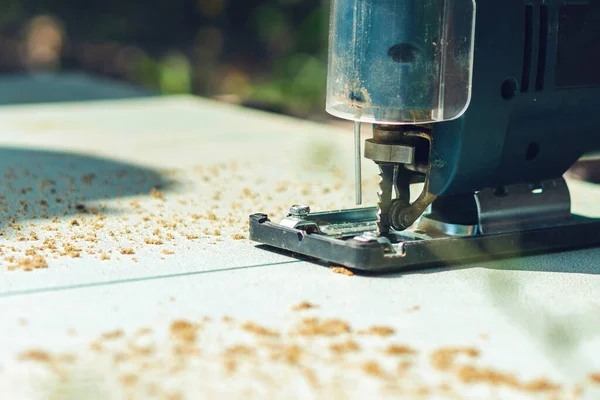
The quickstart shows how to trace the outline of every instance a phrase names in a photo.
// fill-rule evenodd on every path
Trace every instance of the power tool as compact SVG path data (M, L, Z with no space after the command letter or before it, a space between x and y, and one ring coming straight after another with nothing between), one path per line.
M600 39L600 0L333 0L331 6L327 98L328 113L355 122L357 203L361 204L360 167L360 124L372 124L373 136L364 142L364 156L378 164L381 180L377 206L311 214L309 205L295 205L280 223L272 222L266 214L250 215L250 236L254 241L359 270L387 272L557 251L600 245L600 221L571 214L571 198L563 174L584 155L600 149ZM421 193L411 198L410 189L420 182Z

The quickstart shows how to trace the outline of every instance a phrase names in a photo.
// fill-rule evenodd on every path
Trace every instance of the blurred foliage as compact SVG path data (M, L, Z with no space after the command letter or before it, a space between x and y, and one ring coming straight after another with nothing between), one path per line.
M166 93L195 93L203 96L218 97L283 112L307 116L323 109L326 74L327 25L328 6L326 0L248 0L241 2L230 0L148 0L144 2L130 2L119 0L1 0L0 5L0 72L43 71L69 70L86 72L134 83Z

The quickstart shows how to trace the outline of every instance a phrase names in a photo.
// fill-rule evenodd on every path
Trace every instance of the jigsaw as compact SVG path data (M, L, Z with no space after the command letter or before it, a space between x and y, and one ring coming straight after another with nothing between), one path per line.
M563 175L575 162L600 149L600 0L333 0L331 5L327 99L327 111L334 116L355 122L357 204L362 203L360 163L364 144L364 157L378 164L381 180L377 206L311 214L309 205L295 205L281 222L272 222L266 214L250 215L250 236L254 241L359 270L383 272L447 265L600 245L600 221L571 214L571 197ZM361 124L372 124L372 137L361 143ZM416 186L419 195L410 196Z

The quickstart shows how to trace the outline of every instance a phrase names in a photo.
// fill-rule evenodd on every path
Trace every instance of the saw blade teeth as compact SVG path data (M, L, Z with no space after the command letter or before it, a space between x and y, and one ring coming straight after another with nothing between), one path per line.
M379 174L380 178L378 196L379 200L377 204L378 210L377 226L379 233L384 234L389 233L389 228L388 211L391 204L393 171L393 166L379 165L380 172Z

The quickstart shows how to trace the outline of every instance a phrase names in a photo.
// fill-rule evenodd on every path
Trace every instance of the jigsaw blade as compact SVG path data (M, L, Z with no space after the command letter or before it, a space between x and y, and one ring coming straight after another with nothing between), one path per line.
M394 166L390 164L379 164L380 173L379 175L380 179L378 197L378 214L377 225L379 234L388 234L390 229L389 210L392 202L394 171Z

